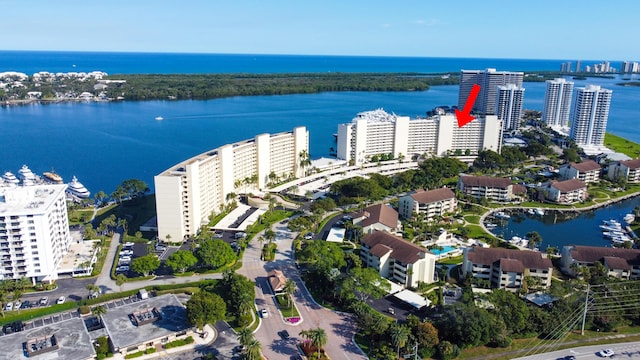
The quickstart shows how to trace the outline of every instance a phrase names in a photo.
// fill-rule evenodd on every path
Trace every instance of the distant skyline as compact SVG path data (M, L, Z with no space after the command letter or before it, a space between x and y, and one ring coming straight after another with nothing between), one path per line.
M636 46L634 35L640 33L640 24L637 20L640 2L625 0L608 5L596 0L572 1L545 0L529 1L447 1L410 0L394 2L377 0L326 1L255 1L249 0L223 1L195 0L180 1L160 0L113 0L98 2L71 0L58 1L38 0L0 0L0 7L5 15L0 23L0 31L3 35L1 50L100 51L133 52L330 55L554 59L567 60L640 61L640 48Z

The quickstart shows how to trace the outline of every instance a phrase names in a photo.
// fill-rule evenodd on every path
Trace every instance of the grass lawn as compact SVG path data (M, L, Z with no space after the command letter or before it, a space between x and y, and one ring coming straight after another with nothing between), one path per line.
M105 208L99 211L96 217L97 225L104 219L113 214L118 218L123 218L127 220L127 233L130 235L134 235L141 225L142 225L151 218L156 215L155 202L155 195L151 194L143 197L125 201L120 204Z
M477 238L486 237L488 236L493 238L494 236L495 235L485 232L481 226L477 225L468 225L464 227L470 230L470 232L466 235L470 238Z
M299 317L299 314L296 308L293 304L293 300L292 298L288 305L287 302L286 296L287 298L287 296L283 294L278 294L280 295L276 295L276 300L277 299L280 310L284 318L297 317Z
M84 224L91 220L91 219L93 215L93 208L89 208L91 209L78 209L69 211L68 216L69 221L70 225L75 225Z
M623 153L633 158L638 158L640 155L640 144L635 143L631 141L618 136L614 135L610 133L605 133L604 145L607 147L617 152Z
M474 224L479 224L480 222L480 216L476 215L465 215L464 218L467 222Z
M461 264L463 261L463 256L461 255L459 256L442 259L437 261L438 264L450 265L454 265Z

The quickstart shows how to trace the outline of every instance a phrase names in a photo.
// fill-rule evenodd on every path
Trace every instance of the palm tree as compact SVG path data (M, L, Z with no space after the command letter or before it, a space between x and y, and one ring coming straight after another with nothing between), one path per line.
M301 169L305 170L305 168L311 165L311 162L309 154L307 150L302 150L299 154L299 165ZM306 172L304 172L304 175L306 175Z
M250 312L254 309L253 305L253 301L249 299L242 299L238 304L238 314L241 318L241 316Z
M99 287L93 284L87 284L85 288L89 291L89 295L91 296L92 294L97 292L99 291Z
M107 309L103 306L98 306L92 309L92 313L97 316L100 321L101 323L102 321L102 315L106 314L107 313Z
M122 285L126 282L127 276L121 273L117 275L115 279L116 285L120 287L120 292L122 292Z
M296 289L296 285L294 281L290 279L288 279L285 283L283 291L284 291L287 297L287 302L288 306L291 306L291 296L295 290Z
M271 244L276 237L276 233L273 230L269 228L270 229L266 229L264 233L264 238L268 241L269 247Z
M254 334L253 333L250 329L245 327L245 328L240 329L237 333L238 333L238 340L241 345L246 346L250 343L255 340Z
M399 358L400 348L404 347L408 340L410 332L408 328L402 325L394 324L390 330L392 343L397 347L397 354Z
M311 347L317 347L317 359L321 358L320 357L322 348L327 344L328 339L326 333L324 329L317 327L319 328L304 330L298 334L309 341Z
M245 359L250 360L257 360L261 359L261 346L260 342L254 339L253 338L250 342L245 345L246 348Z

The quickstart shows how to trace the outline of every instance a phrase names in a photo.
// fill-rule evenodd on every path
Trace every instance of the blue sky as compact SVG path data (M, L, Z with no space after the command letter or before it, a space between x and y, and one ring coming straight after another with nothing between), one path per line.
M640 31L640 2L632 0L609 2L591 0L572 1L554 0L473 1L411 0L404 1L376 0L324 0L320 1L246 0L221 1L215 0L105 0L101 1L75 0L0 0L3 16L0 22L0 50L50 50L286 54L510 58L640 60L640 49L636 40Z

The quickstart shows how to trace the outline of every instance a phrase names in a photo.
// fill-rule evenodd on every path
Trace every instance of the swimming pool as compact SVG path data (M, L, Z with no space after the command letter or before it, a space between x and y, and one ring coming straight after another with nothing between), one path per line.
M434 254L440 256L438 255L443 255L453 251L457 249L457 248L448 245L446 246L442 246L440 251L440 248L434 248L430 250L429 251Z

